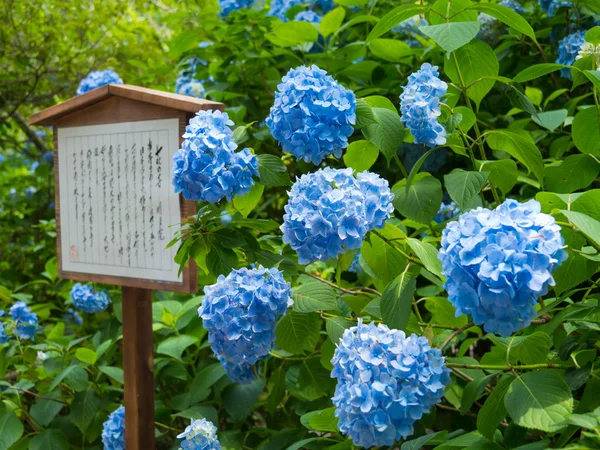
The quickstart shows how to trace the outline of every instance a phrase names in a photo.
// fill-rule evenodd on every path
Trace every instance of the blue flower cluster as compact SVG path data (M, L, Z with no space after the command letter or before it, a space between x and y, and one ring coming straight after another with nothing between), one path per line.
M362 267L360 263L360 252L358 252L354 257L350 266L348 269L349 272L354 273L359 273L362 268Z
M178 438L183 439L180 450L221 450L221 446L217 436L217 429L212 422L205 419L194 420L192 419L191 424L187 427L184 432L177 436Z
M125 450L125 410L124 406L121 406L109 415L107 420L103 424L103 430L101 436L104 446L104 450Z
M556 60L557 63L571 66L575 61L585 41L585 31L578 31L568 35L559 41L558 46L558 52L559 56ZM571 70L568 68L564 68L560 70L562 78L572 79Z
M30 186L26 188L25 187L24 192L25 196L29 199L32 199L37 191L37 188L33 187L34 186Z
M315 24L319 24L321 22L322 18L322 17L313 11L309 10L305 10L307 11L302 11L297 14L294 18L294 21L303 21Z
M252 5L254 0L219 0L220 12L220 16L224 18L226 17L233 11L250 8Z
M97 313L106 310L110 301L108 294L104 291L95 291L91 285L84 285L80 283L76 283L72 288L70 293L70 297L74 306L78 309L88 313Z
M376 174L365 171L354 177L352 169L333 169L327 167L312 173L302 175L293 185L289 194L289 200L286 206L281 229L283 233L283 242L290 245L297 252L299 264L308 264L318 260L325 261L346 251L359 248L367 233L375 228L382 228L393 210L392 201L394 197L390 190L387 180L381 178Z
M275 95L275 102L266 121L272 135L282 146L285 152L291 152L296 158L319 165L323 159L332 154L339 159L343 148L348 147L348 137L352 135L356 118L356 100L353 92L343 87L323 70L314 65L309 67L301 66L290 70L283 78Z
M198 80L185 77L183 78L181 77L176 80L176 92L177 94L189 96L197 98L204 98L205 94L205 90L203 84Z
M403 87L403 92L400 96L400 109L402 120L410 130L416 144L424 144L431 147L446 144L446 129L437 121L441 113L439 105L441 97L446 94L447 84L439 79L439 74L436 66L432 66L428 63L424 63L419 70L409 76L407 86Z
M77 90L77 95L81 95L92 90L107 84L123 84L123 80L119 76L117 73L111 70L104 70L102 71L94 71L88 74L85 78L81 80Z
M52 165L54 164L54 154L52 151L48 151L43 154L42 157L43 162Z
M433 405L441 400L450 381L449 371L440 350L429 346L427 339L413 334L407 337L403 331L392 329L383 324L376 326L372 323L365 325L359 320L358 325L345 331L331 361L334 367L331 376L338 379L333 401L340 431L350 437L355 445L367 448L374 446L392 446L397 439L405 438L414 432L413 424L429 411Z
M438 223L442 223L446 221L451 219L460 214L460 208L453 201L449 203L442 203L434 219L434 221Z
M3 344L10 340L10 335L6 335L4 325L1 321L0 323L0 344ZM5 315L5 311L0 310L0 318L1 318Z
M571 8L574 6L570 1L558 0L539 0L540 8L546 13L548 17L554 16L557 10L562 7Z
M427 20L417 15L405 20L399 24L392 28L392 32L404 36L410 39L404 39L405 43L412 47L417 47L421 45L418 40L414 39L417 36L424 36L422 32L419 29L420 26L427 26L428 24Z
M461 215L458 221L451 221L443 231L442 246L438 256L442 263L443 273L447 278L445 287L449 295L449 299L456 309L456 315L471 314L475 324L484 326L485 331L507 336L530 324L535 314L535 307L538 297L547 293L549 285L555 285L551 272L567 258L560 227L552 216L542 213L540 204L535 199L522 204L513 199L509 199L492 211L481 207Z
M78 311L77 311L72 308L68 308L63 316L64 319L73 323L78 326L79 326L83 325L83 320L81 316Z
M300 5L304 3L304 0L271 0L270 5L269 11L267 15L275 17L284 22L290 21L289 20L286 15L287 11L292 7Z
M216 284L204 287L205 296L198 312L203 321L203 326L208 332L209 344L223 365L232 381L244 383L252 380L252 366L258 361L266 357L272 348L275 337L275 326L279 316L284 315L292 302L290 284L284 280L282 272L275 268L267 269L260 267L252 269L244 268L232 271L227 277L220 275Z
M490 43L496 43L500 35L505 31L506 27L504 24L495 18L485 13L480 13L478 16L478 21L480 24L480 29L477 35L478 38ZM525 11L521 4L515 0L501 0L498 4L509 8L519 14L523 14Z
M182 148L177 151L173 158L172 179L176 194L181 191L185 199L216 203L225 198L230 202L235 195L247 194L254 183L253 176L258 176L258 161L248 148L235 153L237 146L233 139L233 133L230 127L233 123L225 112L210 111L200 111L190 121L183 136L184 140Z
M38 316L30 310L30 309L23 301L18 301L9 310L11 317L15 324L17 336L21 339L26 339L33 340L38 329L38 323L39 325Z

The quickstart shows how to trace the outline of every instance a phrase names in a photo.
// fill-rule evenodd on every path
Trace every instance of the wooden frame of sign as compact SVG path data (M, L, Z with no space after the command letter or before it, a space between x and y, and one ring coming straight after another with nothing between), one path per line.
M170 174L172 156L181 144L186 125L197 111L212 109L224 110L224 104L130 85L106 85L42 111L30 117L29 124L53 126L57 253L59 277L85 282L89 281L122 286L123 302L123 344L126 421L126 446L128 450L155 449L154 430L154 392L152 314L152 289L192 293L197 291L197 267L193 261L179 274L174 258L178 246L165 249L179 224L195 213L195 203L173 193Z

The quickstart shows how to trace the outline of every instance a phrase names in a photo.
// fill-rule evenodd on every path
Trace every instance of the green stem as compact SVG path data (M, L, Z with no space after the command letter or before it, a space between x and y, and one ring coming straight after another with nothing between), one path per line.
M402 163L399 158L396 152L394 152L393 157L395 161L399 167L404 177L404 178L408 178L408 174Z
M422 267L422 268L426 268L424 264L419 260L409 255L402 250L395 246L392 240L389 239L382 235L377 229L373 229L372 232L374 233L395 250L410 261Z
M269 352L269 355L274 357L278 359L290 361L305 361L305 360L317 358L321 356L322 355L318 354L309 355L305 357L285 357L278 355L277 354L273 352Z
M566 369L572 367L570 366L551 363L546 363L523 365L505 365L469 364L447 363L445 367L452 368L472 369L491 370L532 370L548 368L553 368Z

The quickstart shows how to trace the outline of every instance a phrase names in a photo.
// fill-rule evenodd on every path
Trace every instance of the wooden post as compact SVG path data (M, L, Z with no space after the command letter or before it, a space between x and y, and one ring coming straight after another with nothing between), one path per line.
M152 291L148 289L122 286L124 377L126 421L126 450L146 450L155 449L154 402L154 378L152 316Z

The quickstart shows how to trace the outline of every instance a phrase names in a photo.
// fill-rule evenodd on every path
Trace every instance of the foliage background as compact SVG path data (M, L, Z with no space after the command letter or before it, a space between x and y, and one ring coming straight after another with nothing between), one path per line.
M261 157L261 183L247 196L224 206L235 218L227 225L207 213L190 232L209 231L208 238L191 239L180 253L179 263L194 257L202 269L201 284L212 284L218 274L256 262L281 268L294 286L296 306L279 324L274 355L262 364L260 379L249 385L232 384L213 358L196 311L202 297L155 292L153 315L156 347L156 431L160 448L177 448L176 436L191 418L206 417L219 426L222 447L236 449L353 448L338 432L330 407L334 385L328 374L335 341L360 316L426 336L436 347L455 337L444 349L454 373L443 402L417 424L414 442L401 444L403 449L427 444L441 448L595 448L599 446L598 347L598 280L600 233L598 90L600 75L590 58L577 63L573 82L560 77L559 67L539 65L554 62L558 41L569 30L590 28L600 7L595 0L578 1L579 16L563 12L546 18L536 2L527 2L524 17L508 15L496 38L485 43L459 25L443 40L417 36L420 45L412 48L388 30L402 18L424 13L430 24L474 22L489 3L441 0L408 7L389 17L398 2L337 1L340 6L324 19L318 31L310 23L282 23L266 15L262 4L220 20L214 2L45 1L41 2L5 0L0 7L0 155L0 308L6 310L17 300L27 301L39 316L42 329L34 343L14 340L0 346L0 449L101 448L99 437L104 419L123 401L120 290L108 286L114 304L107 312L85 317L82 327L64 319L72 282L57 279L51 166L40 158L51 144L50 135L40 140L25 123L27 115L72 96L80 79L93 69L114 68L127 83L173 91L179 63L194 55L209 62L195 74L206 81L207 97L224 102L236 125L250 125L240 137ZM282 245L278 229L291 180L315 168L282 153L263 125L279 80L292 66L318 64L361 98L358 129L342 160L327 159L327 166L374 170L394 185L396 216L379 235L372 234L361 249L363 269L357 276L346 271L355 254L301 268L290 249ZM431 221L448 192L463 210L509 197L524 200L535 198L561 222L570 257L555 273L557 285L543 300L536 323L507 339L490 336L458 316L446 299L436 255L443 226ZM412 181L410 192L395 160L400 156L409 171L419 150L398 143L412 140L397 118L398 97L407 77L425 61L440 65L441 78L451 83L444 113L452 136L447 149L435 150ZM414 269L413 283L397 292L397 275ZM451 171L462 181L468 176L454 170L467 170L474 181L468 190L452 183ZM197 48L203 40L214 43L206 49ZM578 211L582 216L562 214L561 210Z

